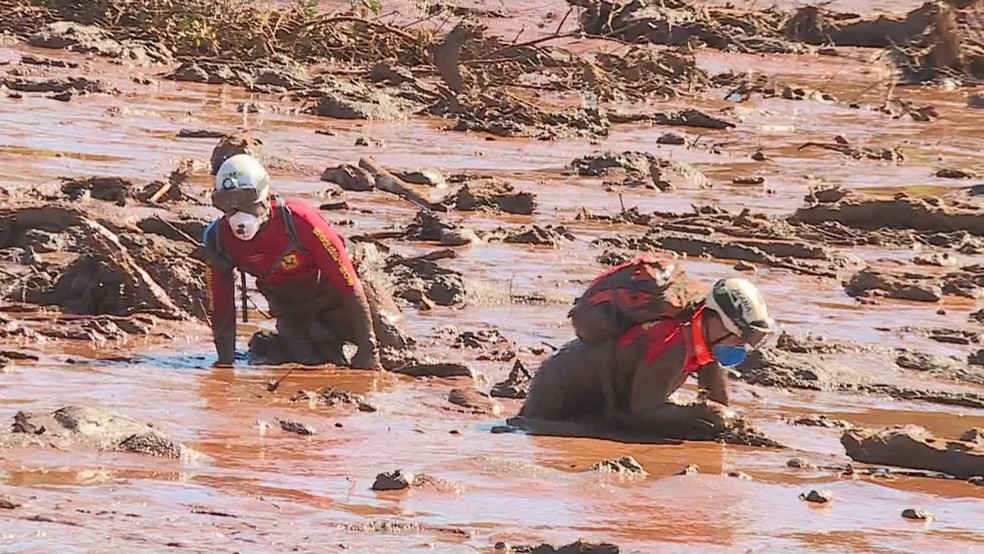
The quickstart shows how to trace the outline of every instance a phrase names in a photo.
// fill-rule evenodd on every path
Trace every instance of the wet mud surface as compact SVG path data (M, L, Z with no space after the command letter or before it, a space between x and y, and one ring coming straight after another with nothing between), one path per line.
M644 552L692 547L705 551L974 551L981 543L984 405L984 197L979 156L984 58L984 7L978 2L894 3L839 0L816 7L781 1L771 10L750 3L501 1L349 11L349 2L226 10L214 2L0 2L0 382L0 510L4 545L18 551L97 549L184 552ZM593 277L641 252L674 252L701 282L739 273L759 284L785 334L731 372L733 423L728 429L678 429L675 437L562 432L515 418L540 362L574 337L566 311ZM216 214L208 203L213 168L242 150L262 156L278 193L315 204L344 237L363 277L376 291L374 323L393 337L380 372L249 364L246 342L275 328L250 278L247 323L240 323L237 367L215 368L206 315L202 229ZM672 398L683 406L699 402L692 380Z

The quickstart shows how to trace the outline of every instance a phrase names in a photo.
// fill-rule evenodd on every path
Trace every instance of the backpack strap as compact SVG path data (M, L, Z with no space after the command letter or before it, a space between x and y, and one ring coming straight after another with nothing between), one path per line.
M235 262L222 247L218 225L222 218L215 220L204 229L202 236L202 244L209 254L218 261L227 265L227 267L239 269Z
M286 232L295 249L303 253L307 254L308 250L304 247L299 238L293 216L293 212L282 198L276 195L275 200L285 227Z

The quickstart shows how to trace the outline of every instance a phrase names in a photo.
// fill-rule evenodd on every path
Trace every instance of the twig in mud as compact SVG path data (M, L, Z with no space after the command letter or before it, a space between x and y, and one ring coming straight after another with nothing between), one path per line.
M618 196L620 203L621 209L621 213L623 217L627 217L627 210L626 210L624 202L622 193L619 193Z
M179 229L171 223L165 220L158 214L154 214L153 217L167 226L178 234L188 242L197 246L201 242L196 240L189 235L183 231Z
M544 341L540 341L540 343L549 348L553 351L555 352L559 350L559 348L551 344Z
M283 381L293 372L295 368L291 366L287 372L276 381L271 381L267 383L267 392L276 392Z
M566 13L560 22L553 35L559 35L560 31L575 7L572 6Z
M580 32L569 32L567 33L551 35L543 37L520 43L515 43L492 52L482 59L489 59L504 52L514 49L535 46L542 43L557 39L576 37L580 35Z

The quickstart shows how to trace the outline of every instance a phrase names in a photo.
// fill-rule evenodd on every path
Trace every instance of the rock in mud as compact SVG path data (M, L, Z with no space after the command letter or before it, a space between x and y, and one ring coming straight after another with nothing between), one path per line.
M721 130L737 127L734 123L708 115L696 109L687 109L678 112L662 113L658 113L653 116L653 122L657 124Z
M398 367L391 371L415 377L435 377L440 378L463 377L472 377L473 373L472 368L464 363L420 363Z
M449 392L448 399L450 403L463 409L471 413L482 414L492 414L494 411L494 405L490 397L472 388L454 388Z
M949 440L934 436L924 428L916 425L899 425L883 429L857 429L846 431L840 440L850 457L857 462L888 465L941 472L963 479L984 475L984 441L978 440L973 432L966 433L958 440Z
M609 543L591 543L585 542L579 541L559 547L556 547L545 543L538 546L516 546L512 547L512 552L519 554L619 554L621 551L619 546Z
M507 379L493 385L490 392L490 396L500 398L525 399L529 392L532 382L532 374L524 365L521 361L517 359L514 364Z
M427 210L420 210L416 215L414 219L407 227L403 236L405 240L420 241L436 241L442 246L461 246L481 243L482 239L473 231L469 229L463 229L444 221L434 212Z
M802 500L813 503L825 504L831 502L833 499L833 493L828 490L816 491L818 490L812 490L807 493L801 493L799 497Z
M984 108L984 93L975 93L968 96L967 105L972 108Z
M832 419L823 414L803 416L793 418L784 418L785 421L793 425L830 428L852 429L856 426L846 420Z
M516 191L512 185L495 178L490 178L471 182L467 182L455 193L449 196L447 203L459 211L484 211L501 212L520 215L532 215L537 208L536 197L533 193Z
M178 459L188 457L192 451L152 426L102 408L70 405L53 411L18 412L14 417L14 422L9 431L0 431L0 450L12 446L46 446L62 449L75 444L101 451L113 451L134 453L149 456Z
M683 186L700 187L706 184L706 179L701 172L689 164L657 157L645 152L626 151L621 153L615 152L594 153L575 159L570 165L571 172L576 175L602 177L623 176L631 180L650 179L654 186L660 190L666 190Z
M935 176L939 178L956 179L968 179L979 178L980 174L956 168L941 168L934 173Z
M666 133L657 138L656 144L671 145L686 145L686 139L684 136L677 133L669 132L671 133Z
M640 463L630 456L623 456L613 459L600 461L590 466L589 471L610 474L614 474L637 477L645 477L649 473L644 469Z
M282 430L300 435L315 435L316 433L314 428L307 424L283 418L278 418L277 420Z
M378 474L375 481L370 489L377 491L385 491L404 490L409 488L414 485L415 475L411 472L407 472L399 469L394 471Z
M853 297L871 297L876 296L897 299L924 302L939 302L943 297L942 283L939 279L923 274L904 273L896 274L869 269L865 269L857 273L844 283L847 294Z
M11 510L21 507L23 503L19 501L5 495L0 495L0 509Z
M936 518L927 510L909 508L902 511L901 516L906 519L924 521L931 521Z

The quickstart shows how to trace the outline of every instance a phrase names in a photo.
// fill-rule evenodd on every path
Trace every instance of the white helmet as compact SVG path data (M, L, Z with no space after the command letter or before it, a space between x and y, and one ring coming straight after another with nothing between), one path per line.
M769 316L765 300L756 286L744 278L730 278L717 281L706 298L706 306L717 313L728 331L739 337L752 347L758 346L765 338L776 330L775 321Z
M219 168L215 177L215 192L239 189L255 189L256 202L264 202L268 198L270 182L269 175L261 163L254 157L248 154L237 154L226 159Z

